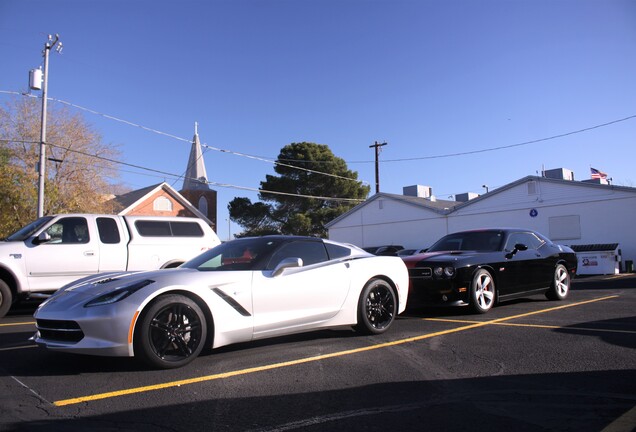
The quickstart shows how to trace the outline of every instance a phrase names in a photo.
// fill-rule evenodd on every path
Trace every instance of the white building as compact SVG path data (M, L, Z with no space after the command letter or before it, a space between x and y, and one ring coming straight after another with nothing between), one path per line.
M330 239L352 243L362 247L391 244L400 244L407 248L426 248L445 234L468 229L498 227L516 227L536 230L558 243L568 245L611 244L617 243L622 252L622 260L636 261L636 188L610 185L603 181L573 181L572 171L559 169L546 172L550 177L529 176L482 195L466 194L456 196L466 202L438 200L433 196L431 188L422 186L404 187L405 195L379 193L327 224Z

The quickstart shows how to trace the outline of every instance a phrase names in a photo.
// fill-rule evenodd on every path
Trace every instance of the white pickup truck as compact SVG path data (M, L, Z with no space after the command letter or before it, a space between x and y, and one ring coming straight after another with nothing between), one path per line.
M22 298L46 296L68 283L85 276L101 272L149 270L176 267L204 251L219 244L219 238L203 220L195 218L175 217L127 216L86 214L62 214L42 217L24 227L0 242L0 317L4 316L15 301Z

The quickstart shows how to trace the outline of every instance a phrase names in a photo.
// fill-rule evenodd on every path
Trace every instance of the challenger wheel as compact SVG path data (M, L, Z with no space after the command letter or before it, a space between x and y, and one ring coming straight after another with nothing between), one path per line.
M486 269L479 269L475 274L471 286L471 297L470 305L473 311L477 313L485 313L489 311L494 304L496 295L495 284L491 274Z
M379 334L384 332L390 327L394 320L397 313L397 303L395 294L390 284L381 279L373 279L367 283L362 291L359 301L358 308L358 322L355 328L358 332L366 334Z
M134 343L135 355L150 366L165 369L184 366L196 358L203 349L207 334L207 328L205 316L199 306L193 300L181 295L167 295L158 298L143 314L141 320L138 324Z
M562 300L566 298L569 292L570 284L571 280L568 272L565 266L561 264L557 264L554 275L550 289L546 293L546 297L551 300Z

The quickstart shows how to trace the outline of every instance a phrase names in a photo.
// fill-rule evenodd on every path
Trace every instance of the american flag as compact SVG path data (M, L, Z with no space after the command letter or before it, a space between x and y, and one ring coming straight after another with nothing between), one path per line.
M599 170L594 168L590 168L591 172L591 178L594 179L605 179L607 178L607 174Z

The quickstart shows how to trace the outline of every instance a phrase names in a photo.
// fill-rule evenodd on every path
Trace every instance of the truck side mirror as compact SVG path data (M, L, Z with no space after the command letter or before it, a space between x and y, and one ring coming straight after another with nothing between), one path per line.
M40 244L48 242L51 240L51 237L49 233L45 231L41 233L34 239L34 243L36 244Z

